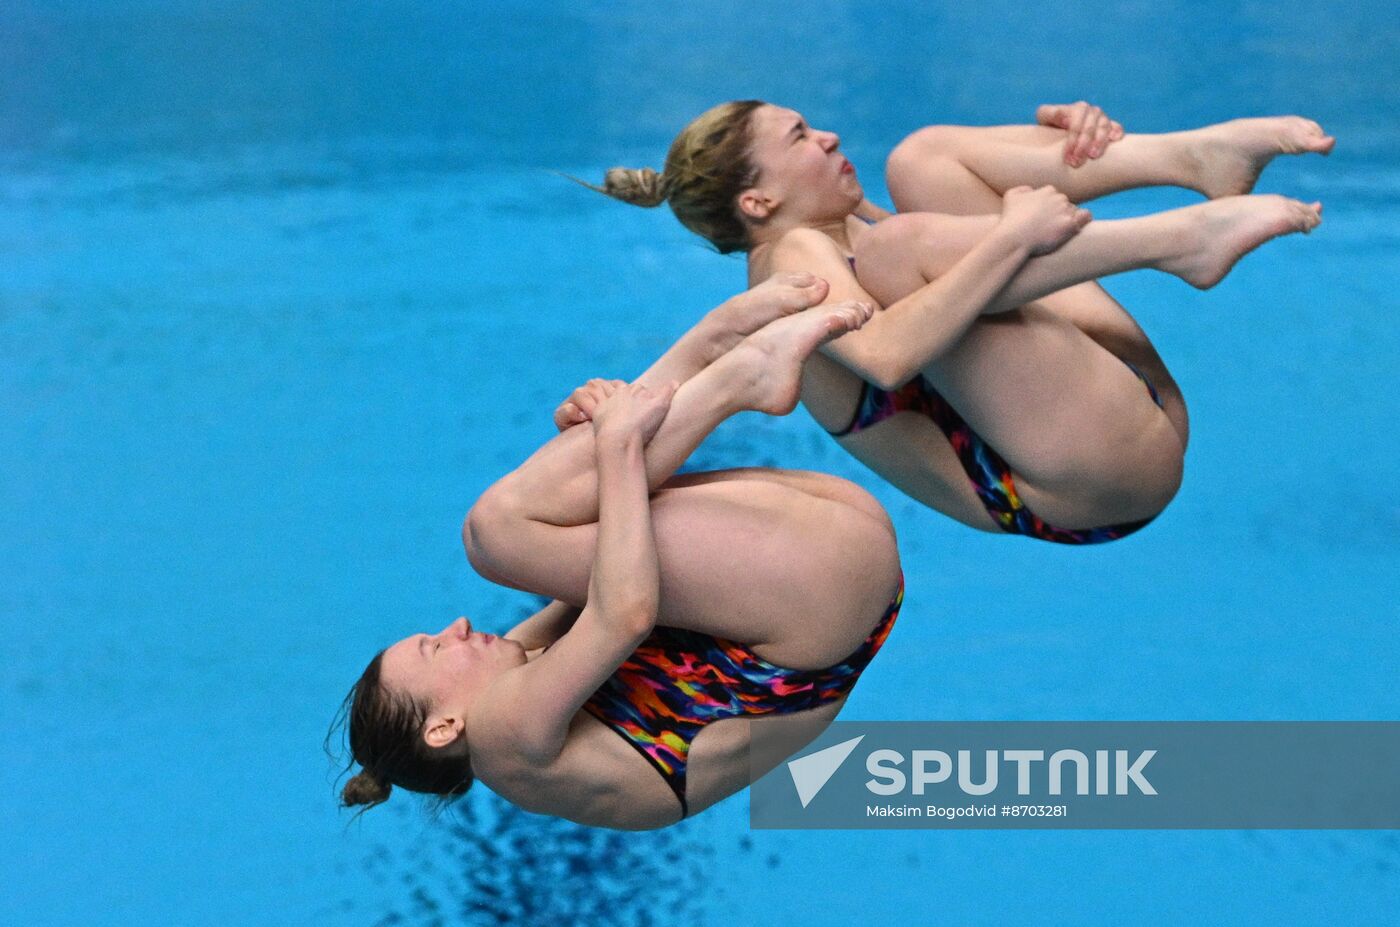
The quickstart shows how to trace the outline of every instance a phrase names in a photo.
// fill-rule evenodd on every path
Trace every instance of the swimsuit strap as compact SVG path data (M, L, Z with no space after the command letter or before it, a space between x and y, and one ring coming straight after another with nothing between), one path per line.
M1142 381L1148 391L1153 402L1160 408L1164 408L1164 404L1151 380L1136 366L1125 359L1119 358L1124 365Z

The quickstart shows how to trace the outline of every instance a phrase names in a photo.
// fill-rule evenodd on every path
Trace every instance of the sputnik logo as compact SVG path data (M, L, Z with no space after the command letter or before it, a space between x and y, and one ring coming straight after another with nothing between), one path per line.
M865 734L786 763L803 808L807 807L863 739Z

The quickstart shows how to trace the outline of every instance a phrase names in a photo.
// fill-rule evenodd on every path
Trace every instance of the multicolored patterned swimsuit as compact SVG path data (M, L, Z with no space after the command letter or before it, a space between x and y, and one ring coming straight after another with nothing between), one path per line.
M709 723L726 718L790 713L814 708L846 695L886 640L902 605L904 586L901 578L899 591L865 641L843 661L822 670L796 670L775 665L758 656L747 645L688 630L658 627L584 705L584 709L618 733L656 768L679 800L683 817L687 816L686 779L688 753L695 736Z
M1077 545L1100 543L1120 539L1144 527L1151 519L1085 529L1066 529L1049 524L1027 508L1017 494L1011 467L991 446L986 443L926 379L921 375L896 390L886 391L864 382L853 420L843 431L829 433L836 437L852 434L870 427L901 411L913 411L927 416L941 429L949 441L985 509L1003 531L1057 543ZM1143 382L1153 402L1162 407L1162 402L1153 384L1136 366L1124 360L1124 364ZM854 272L855 258L847 258Z
M837 438L866 429L901 411L917 412L930 418L947 437L983 506L1003 531L1063 544L1091 544L1117 540L1147 525L1152 519L1085 529L1066 529L1049 524L1029 509L1018 496L1011 468L1003 458L979 436L925 378L920 377L893 391L884 391L865 382L853 422L845 430L831 433ZM1130 368L1144 382L1154 402L1162 406L1156 390L1142 373L1130 364Z

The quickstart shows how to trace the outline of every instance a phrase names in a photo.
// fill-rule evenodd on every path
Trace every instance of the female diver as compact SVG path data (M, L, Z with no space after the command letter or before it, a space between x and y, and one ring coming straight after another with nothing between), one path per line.
M716 106L688 125L671 146L663 173L614 168L601 191L639 205L669 204L681 222L725 252L747 251L750 283L779 271L807 270L827 282L827 300L873 300L884 307L867 326L828 344L807 363L801 397L812 415L847 450L912 497L972 527L1073 544L1115 540L1144 526L1170 503L1180 484L1189 426L1182 394L1146 336L1129 314L1094 281L1100 277L1137 268L1161 269L1203 289L1215 285L1244 254L1273 237L1317 226L1322 207L1276 196L1246 196L1261 170L1278 153L1329 152L1334 142L1313 122L1296 117L1240 120L1164 136L1129 134L1088 104L1040 108L1040 126L930 127L909 136L888 156L887 179L898 216L869 203L835 133L815 130L795 111L755 100ZM1204 193L1212 202L1140 218L1089 223L1057 250L1015 233L1002 217L1055 204L1050 184L1075 204L1112 192L1150 185L1180 185ZM587 419L576 394L555 413L561 429Z
M892 526L877 501L851 483L819 474L757 469L673 475L689 454L720 421L743 409L784 415L796 406L803 363L821 342L864 325L874 307L845 302L811 309L810 279L777 280L738 296L713 311L631 386L604 388L591 425L558 435L485 493L468 514L462 534L472 563L487 578L556 599L500 638L479 632L463 617L437 632L409 636L376 655L345 701L349 745L362 770L343 789L345 804L374 804L387 799L391 785L447 797L460 795L477 779L525 809L593 825L627 829L658 828L705 809L751 782L751 767L762 773L815 737L836 715L860 673L886 639L902 601L902 580Z

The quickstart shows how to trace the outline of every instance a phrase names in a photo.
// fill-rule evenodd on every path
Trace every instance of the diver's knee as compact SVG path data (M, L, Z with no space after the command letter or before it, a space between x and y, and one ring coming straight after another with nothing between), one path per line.
M921 166L931 159L942 158L957 160L962 138L967 127L935 125L919 129L907 136L894 147L887 159L887 176Z
M474 570L486 578L499 583L501 572L499 560L502 553L502 546L499 542L505 538L508 531L524 517L518 500L505 482L501 481L489 488L473 505L464 518L462 529L462 540L467 557Z

